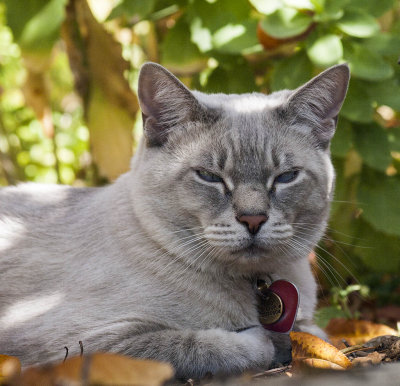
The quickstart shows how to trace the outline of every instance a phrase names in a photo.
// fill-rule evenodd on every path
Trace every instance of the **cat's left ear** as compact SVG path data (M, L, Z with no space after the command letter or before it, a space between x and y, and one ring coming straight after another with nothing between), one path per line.
M200 104L188 88L182 83L172 74L159 64L148 62L143 65L140 71L138 85L138 90L139 102L142 112L144 131L148 146L161 146L167 141L170 131L175 127L190 121L195 121L202 110Z
M289 98L287 102L288 111L295 113L295 118L298 123L304 122L307 126L311 127L314 135L322 147L327 147L335 132L338 115L344 101L347 92L350 75L348 64L341 64L332 67L326 70L296 90Z

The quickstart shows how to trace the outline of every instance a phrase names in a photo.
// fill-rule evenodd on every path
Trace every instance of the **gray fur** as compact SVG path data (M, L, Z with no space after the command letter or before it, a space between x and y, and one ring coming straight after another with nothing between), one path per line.
M306 257L324 233L333 191L334 174L327 145L347 88L349 73L346 65L334 66L298 90L278 92L268 96L260 94L230 95L191 92L161 66L149 63L143 67L139 82L139 95L145 123L145 137L133 159L131 170L108 187L88 189L25 184L0 190L0 353L19 356L24 366L63 359L63 347L68 346L72 355L79 352L78 341L82 339L86 353L104 350L173 362L178 377L196 377L208 373L232 373L251 368L265 367L285 357L289 337L265 331L259 324L252 282L254 278L270 277L291 280L300 290L300 307L295 328L323 336L323 332L313 325L312 320L316 299L316 286ZM254 238L235 217L242 214L266 213L269 218ZM204 182L195 172L199 167L224 177L225 184ZM296 180L286 184L273 183L276 176L294 168L301 170ZM234 331L248 326L257 326L238 333Z

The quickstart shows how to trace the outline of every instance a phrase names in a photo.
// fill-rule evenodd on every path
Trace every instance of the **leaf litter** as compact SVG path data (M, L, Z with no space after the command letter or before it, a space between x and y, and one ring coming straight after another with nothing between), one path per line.
M308 333L302 332L291 332L292 350L292 364L288 366L282 366L260 372L249 372L235 379L235 384L247 383L272 377L295 377L313 371L346 371L353 368L377 366L383 363L399 361L400 357L400 338L397 331L384 325L358 320L337 319L326 328L332 344ZM168 364L151 360L138 359L111 353L97 353L89 355L84 354L81 346L81 356L66 358L62 362L40 366L30 367L21 372L21 366L18 358L0 354L0 384L8 384L14 386L45 385L123 385L139 385L160 386L170 382L174 373L172 366ZM183 384L190 386L212 384L221 378L209 377L201 380L186 380Z

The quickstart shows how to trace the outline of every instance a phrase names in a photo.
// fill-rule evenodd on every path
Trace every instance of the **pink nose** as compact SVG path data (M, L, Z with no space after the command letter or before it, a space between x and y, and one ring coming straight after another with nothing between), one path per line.
M251 234L256 234L259 230L262 224L266 222L268 220L268 216L264 215L242 215L236 219L240 222L246 225L248 229Z

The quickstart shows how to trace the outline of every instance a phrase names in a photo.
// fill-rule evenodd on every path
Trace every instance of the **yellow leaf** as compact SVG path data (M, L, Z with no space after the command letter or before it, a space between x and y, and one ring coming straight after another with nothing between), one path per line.
M351 346L364 343L373 338L384 335L398 335L397 331L383 324L378 324L363 320L350 320L341 318L337 318L331 320L325 329L331 341L336 347L341 349L345 347L345 346L341 339L345 339Z
M346 369L352 366L351 361L342 353L332 345L317 337L305 332L295 332L291 331L290 335L292 342L292 356L294 360L303 359L309 357L323 359L332 362Z
M11 380L13 378L19 375L21 370L21 365L19 359L15 357L6 355L0 355L0 383Z
M139 108L138 100L124 75L130 68L129 62L122 57L122 47L104 27L104 26L95 19L86 0L81 1L70 1L66 9L66 18L62 28L62 35L70 61L71 68L75 79L75 86L83 101L85 116L90 134L91 153L98 170L99 175L113 181L121 174L128 171L133 148L133 140L132 131Z
M22 375L21 384L27 386L40 385L44 386L58 384L72 384L121 385L133 384L144 386L156 386L164 384L167 380L171 379L174 373L173 369L170 364L144 359L134 359L121 355L109 353L97 353L92 355L87 355L80 357L73 357L60 364L52 366L32 367L26 370Z
M306 358L302 360L301 359L301 363L314 368L325 369L341 370L345 370L345 368L337 364L327 360L318 358Z

